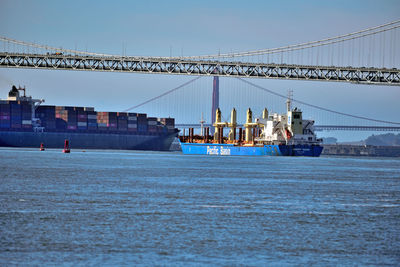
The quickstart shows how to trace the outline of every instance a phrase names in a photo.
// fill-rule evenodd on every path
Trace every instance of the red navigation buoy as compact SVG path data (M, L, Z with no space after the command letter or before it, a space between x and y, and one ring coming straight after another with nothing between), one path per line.
M40 145L40 151L44 151L45 150L44 145L42 142Z
M69 142L66 138L64 145L63 153L70 153Z

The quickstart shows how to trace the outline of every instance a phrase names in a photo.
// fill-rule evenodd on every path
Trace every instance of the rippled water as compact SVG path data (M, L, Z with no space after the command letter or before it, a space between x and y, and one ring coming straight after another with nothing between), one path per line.
M35 150L2 148L0 152L0 265L76 264L85 265L130 265L134 264L153 265L291 265L399 265L400 258L400 158L348 158L326 157L315 158L190 156L178 153L115 151L73 151L69 155L57 150L40 151Z

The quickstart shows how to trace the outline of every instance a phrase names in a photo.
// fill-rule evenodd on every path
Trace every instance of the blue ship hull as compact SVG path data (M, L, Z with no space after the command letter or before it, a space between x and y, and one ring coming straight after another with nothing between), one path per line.
M317 145L272 145L250 146L237 146L233 144L223 144L201 143L181 143L182 152L185 154L214 155L235 155L258 156L303 156L318 157L321 153L324 147Z

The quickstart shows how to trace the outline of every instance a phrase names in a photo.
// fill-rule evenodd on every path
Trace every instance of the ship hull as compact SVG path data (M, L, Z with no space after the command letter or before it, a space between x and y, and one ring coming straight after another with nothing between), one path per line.
M227 155L250 156L302 156L319 157L324 147L317 145L273 145L251 146L237 146L232 144L190 143L181 143L181 146L183 154L215 155Z
M77 148L82 149L110 149L133 150L148 150L165 151L169 150L171 144L177 133L171 133L159 135L143 134L122 134L100 133L85 133L63 132L36 132L0 131L0 147L34 147L39 148L41 143L43 143L45 148L64 148L64 140L68 139L70 144L71 149Z

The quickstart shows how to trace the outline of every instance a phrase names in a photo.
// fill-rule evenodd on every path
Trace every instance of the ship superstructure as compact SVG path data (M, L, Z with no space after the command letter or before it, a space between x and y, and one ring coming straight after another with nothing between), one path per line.
M286 114L281 114L275 113L268 116L268 110L264 109L262 118L255 119L257 126L261 127L262 131L259 137L255 137L254 141L257 143L261 143L269 145L276 145L280 144L293 145L320 145L323 140L317 138L314 132L314 120L306 120L302 118L302 111L297 108L291 109L291 102L288 98L287 105L287 110Z

